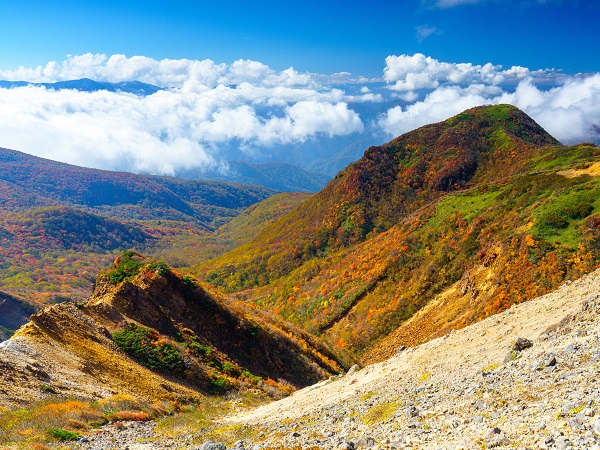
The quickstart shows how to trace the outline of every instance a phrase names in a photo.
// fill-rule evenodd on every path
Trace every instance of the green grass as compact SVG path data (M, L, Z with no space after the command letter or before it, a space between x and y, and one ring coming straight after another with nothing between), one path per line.
M460 213L465 221L470 222L488 208L502 191L498 188L494 188L489 190L477 190L462 194L448 195L437 203L435 213L426 225L426 228L438 228L447 220L450 215L456 212Z
M600 149L589 145L582 144L580 145L569 147L549 147L550 151L543 154L532 159L532 170L545 170L565 168L571 167L574 161L581 162L600 155Z
M579 225L587 216L600 211L600 183L594 180L584 184L560 190L539 203L535 208L533 214L535 221L531 231L534 235L551 243L576 248L580 239Z

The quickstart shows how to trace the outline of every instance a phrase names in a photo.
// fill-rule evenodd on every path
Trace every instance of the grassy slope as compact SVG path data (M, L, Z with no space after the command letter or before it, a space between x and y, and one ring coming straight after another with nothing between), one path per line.
M310 198L311 194L301 193L281 193L268 198L248 208L210 234L197 235L190 231L181 230L178 232L163 236L160 241L154 243L147 253L166 260L178 267L187 267L219 256L233 249L250 241L266 227L298 206L304 201Z

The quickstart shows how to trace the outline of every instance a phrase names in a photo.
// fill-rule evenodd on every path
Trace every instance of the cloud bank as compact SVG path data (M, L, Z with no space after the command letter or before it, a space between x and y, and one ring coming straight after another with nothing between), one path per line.
M22 68L12 71L0 71L0 79L51 82L84 78L112 82L136 80L169 88L148 96L138 96L121 92L60 90L31 86L0 90L0 145L75 164L101 168L172 174L178 169L215 164L220 160L219 146L238 142L240 150L301 142L321 135L329 138L363 132L364 125L359 115L349 107L349 102L379 102L380 96L369 91L348 96L344 91L324 84L311 74L301 74L291 68L278 72L259 62L239 59L230 65L216 64L211 61L169 60L157 61L150 58L96 55L87 54L32 69Z
M234 148L238 155L258 160L285 156L287 146L311 142L335 154L337 139L355 135L357 141L370 133L379 133L380 142L431 122L443 120L468 108L484 104L511 103L521 108L564 143L600 140L600 74L568 76L552 70L533 70L517 66L506 69L494 64L450 63L422 55L390 55L385 61L381 79L356 76L345 72L330 75L298 72L291 67L279 72L258 61L240 60L227 64L204 60L157 60L140 56L130 57L86 54L34 68L0 70L0 79L48 83L83 78L112 82L137 80L166 88L152 95L140 96L123 92L58 90L29 86L0 90L0 146L74 164L105 169L168 174L187 168L218 165L226 158L225 148ZM383 114L379 113L387 103L393 104ZM313 160L324 157L314 152Z
M390 84L389 88L398 91L409 91L421 89L434 89L443 84L465 84L482 83L492 85L496 85L525 78L532 75L529 69L519 66L514 66L507 70L502 70L501 66L488 63L484 65L475 65L471 63L452 63L442 62L418 53L413 55L388 56L385 61L384 80ZM539 74L543 72L535 72Z

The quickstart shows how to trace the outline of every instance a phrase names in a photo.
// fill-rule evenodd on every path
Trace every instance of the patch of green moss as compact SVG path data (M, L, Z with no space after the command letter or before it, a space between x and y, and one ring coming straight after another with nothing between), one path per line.
M399 404L394 401L390 402L386 402L375 405L368 410L361 418L362 422L366 425L372 425L378 423L384 422L390 419L399 408Z

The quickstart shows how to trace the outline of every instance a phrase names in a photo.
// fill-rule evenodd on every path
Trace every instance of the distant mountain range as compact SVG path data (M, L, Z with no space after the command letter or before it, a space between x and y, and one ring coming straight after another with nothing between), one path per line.
M253 163L242 161L229 161L223 163L219 169L195 169L181 170L176 173L176 177L187 179L199 179L252 184L287 192L317 192L324 187L331 177L317 171L307 171L291 164L283 163Z
M99 82L84 77L83 79L62 81L51 83L35 83L23 81L12 81L0 80L0 88L11 88L27 86L38 86L53 90L72 89L87 92L93 92L103 90L111 92L124 92L144 96L151 95L163 89L159 87L137 81L129 81L113 83L107 82Z
M206 241L212 232L236 216L245 208L271 196L278 191L257 186L211 181L186 180L170 177L149 176L84 168L47 160L11 150L0 149L0 234L3 250L0 254L0 285L5 289L33 296L42 303L56 296L87 296L96 271L114 258L113 252L133 248L155 254L169 254L172 261L186 261L191 252L205 254L205 248L223 246ZM179 246L174 253L172 239L177 239Z

